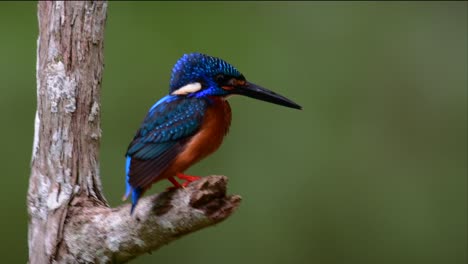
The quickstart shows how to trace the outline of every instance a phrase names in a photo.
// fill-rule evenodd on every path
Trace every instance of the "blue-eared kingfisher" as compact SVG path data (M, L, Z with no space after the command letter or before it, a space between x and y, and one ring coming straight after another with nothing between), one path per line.
M158 101L150 108L139 129L129 145L126 154L126 192L124 196L124 200L131 194L132 202L131 215L144 192L153 184L167 178L177 188L184 187L189 183L200 178L183 174L188 168L218 149L229 129L231 121L231 110L227 98L232 95L241 95L296 109L303 109L298 104L278 94L250 82L234 67L222 59L199 53L190 53L182 56L173 67L169 88L169 94ZM186 181L181 185L174 177Z

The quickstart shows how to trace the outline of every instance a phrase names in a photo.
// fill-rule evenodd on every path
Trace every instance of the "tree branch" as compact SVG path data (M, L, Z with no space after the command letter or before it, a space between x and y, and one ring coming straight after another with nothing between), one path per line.
M51 2L39 1L38 7L39 33L37 55L37 109L35 121L35 131L28 198L29 228L28 238L30 263L106 263L125 262L141 254L154 250L184 235L219 222L230 216L240 203L240 196L226 196L227 177L222 176L210 176L189 185L186 189L171 191L142 199L132 218L128 204L117 208L110 208L102 192L99 170L100 118L100 92L103 69L103 47L107 5L106 1L57 1Z
M106 207L92 207L74 204L75 217L70 219L69 228L65 229L66 243L73 258L77 258L82 262L105 263L118 263L125 262L139 255L156 249L182 236L208 226L218 223L229 217L238 206L241 200L239 196L226 196L226 190L227 178L223 176L209 176L192 183L185 189L174 190L145 198L140 201L135 211L134 216L130 216L130 205L128 204L113 209ZM100 245L99 251L96 251L96 245ZM95 234L90 237L82 234Z

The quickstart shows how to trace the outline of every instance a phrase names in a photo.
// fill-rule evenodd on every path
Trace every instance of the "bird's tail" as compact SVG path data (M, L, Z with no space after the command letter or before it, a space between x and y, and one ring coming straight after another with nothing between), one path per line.
M137 188L132 190L132 204L131 208L130 215L132 215L136 206L141 195L142 191L141 187L139 187Z
M130 168L131 158L130 156L127 156L126 163L126 190L124 195L122 198L123 202L127 199L130 194L132 194L132 204L130 214L132 215L137 204L139 199L140 199L142 193L142 189L141 187L133 188L129 183L129 172Z
M127 182L127 189L125 194L122 199L123 200L125 201L131 193L132 204L130 214L132 215L135 208L141 196L142 192L142 188L140 187L133 189Z

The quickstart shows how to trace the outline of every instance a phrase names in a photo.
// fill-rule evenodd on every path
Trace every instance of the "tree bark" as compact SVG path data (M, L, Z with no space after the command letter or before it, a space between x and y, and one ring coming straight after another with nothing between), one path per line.
M103 69L103 45L107 6L106 1L57 1L51 2L39 1L38 6L39 34L37 46L37 106L30 180L27 200L29 217L29 263L119 263L127 261L139 255L156 249L181 236L219 222L230 216L240 203L240 196L226 196L227 177L221 176L210 176L193 183L184 189L167 192L142 199L133 217L129 213L129 204L111 209L103 195L99 173L100 115L100 92Z

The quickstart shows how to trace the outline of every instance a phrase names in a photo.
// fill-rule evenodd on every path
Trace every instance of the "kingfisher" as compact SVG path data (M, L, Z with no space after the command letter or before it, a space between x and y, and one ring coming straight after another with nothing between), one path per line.
M123 201L131 194L132 204L130 214L133 214L138 201L151 185L165 179L169 180L175 188L181 188L186 186L201 177L183 174L189 167L216 151L220 146L229 129L231 122L231 109L227 99L230 95L242 95L291 108L302 109L299 105L283 96L248 81L234 66L219 58L199 53L190 53L182 56L173 67L169 87L169 94L158 101L151 107L127 149L126 156L126 190ZM185 181L181 184L175 178Z

